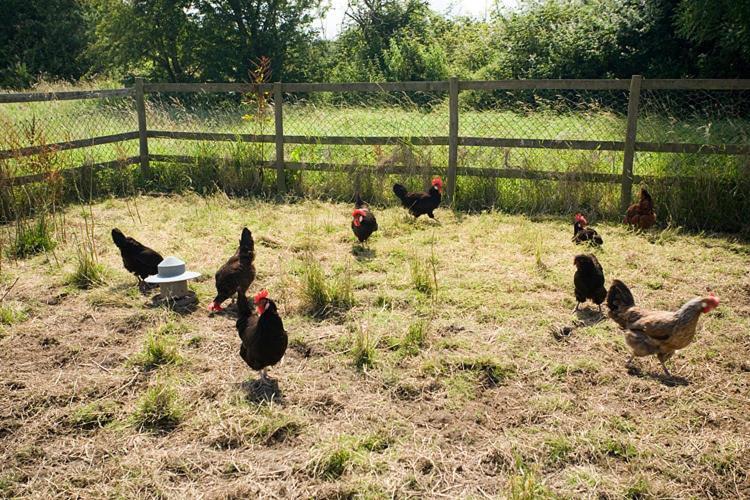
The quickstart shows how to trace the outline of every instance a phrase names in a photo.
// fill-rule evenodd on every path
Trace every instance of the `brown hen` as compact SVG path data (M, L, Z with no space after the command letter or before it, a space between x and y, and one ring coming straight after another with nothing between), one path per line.
M656 214L654 210L652 198L646 189L642 187L640 194L640 202L630 205L627 210L624 222L630 225L635 226L641 229L647 229L653 226L656 221Z
M719 299L711 293L708 297L691 299L675 312L665 311L652 311L636 306L633 296L629 289L622 281L614 280L607 295L607 305L609 309L609 316L624 329L626 342L633 352L628 363L635 357L656 355L667 376L672 377L664 363L677 351L689 345L694 339L699 318L702 313L708 313L719 305Z

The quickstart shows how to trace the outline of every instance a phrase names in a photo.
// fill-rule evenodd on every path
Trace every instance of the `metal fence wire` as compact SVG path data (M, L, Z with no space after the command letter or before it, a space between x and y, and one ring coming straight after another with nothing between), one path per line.
M520 209L545 209L550 199L561 209L584 205L595 212L614 213L628 201L634 185L649 184L684 218L699 217L694 207L696 194L683 186L686 178L720 182L698 194L705 206L734 202L708 199L722 183L747 180L750 144L750 82L741 80L648 80L635 77L631 80L556 80L477 82L413 82L372 84L143 84L145 99L135 89L121 89L107 95L60 93L39 98L28 94L0 94L0 157L3 179L39 180L45 161L59 171L87 164L140 163L142 177L165 172L151 170L152 164L174 163L193 164L186 176L188 184L201 184L196 178L220 175L207 159L219 160L239 172L227 184L238 182L243 168L253 168L252 183L272 189L289 189L330 196L348 183L347 193L354 189L381 190L390 175L417 189L434 174L448 175L449 194L464 206L497 205ZM146 115L139 121L136 103L142 102ZM572 188L587 182L586 191Z

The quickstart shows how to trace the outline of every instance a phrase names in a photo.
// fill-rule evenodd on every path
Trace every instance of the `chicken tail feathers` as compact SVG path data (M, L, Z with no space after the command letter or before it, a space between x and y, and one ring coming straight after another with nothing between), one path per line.
M610 315L614 317L622 313L631 307L635 306L634 298L628 287L621 280L613 280L612 284L607 295L607 305L610 311Z
M650 194L645 188L641 188L641 190L640 197L642 201L645 200L649 202L650 203L652 203L652 198Z
M242 231L239 248L240 255L252 253L254 249L254 242L250 231L246 226Z
M396 196L403 202L405 201L405 198L408 192L406 188L402 185L397 183L393 185L393 191Z
M241 337L246 328L248 323L248 319L251 315L251 311L249 303L244 291L238 289L237 296L237 302L238 312L236 324L237 330Z
M355 197L355 208L357 209L362 208L362 207L364 204L359 192L356 192Z

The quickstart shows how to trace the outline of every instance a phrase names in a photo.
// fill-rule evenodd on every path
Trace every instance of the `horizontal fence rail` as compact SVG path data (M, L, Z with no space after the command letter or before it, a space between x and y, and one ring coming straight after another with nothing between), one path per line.
M0 103L22 103L48 101L79 100L88 99L95 99L113 97L124 97L133 95L133 89L129 88L122 89L102 90L70 91L54 92L9 93L0 93Z
M82 169L120 168L139 163L144 174L148 175L150 161L184 163L206 159L197 156L149 154L148 141L158 139L216 142L240 142L276 144L276 159L259 162L258 166L275 170L282 177L285 170L332 171L353 172L366 169L385 174L439 174L448 176L448 198L452 197L457 176L622 184L622 206L629 204L632 184L651 177L632 175L632 165L634 153L666 153L736 155L750 155L750 144L715 144L688 142L653 142L637 140L639 121L639 99L642 92L655 90L674 91L750 91L750 80L664 79L645 79L637 75L630 79L612 80L580 79L461 81L454 78L446 81L416 82L288 83L152 83L137 79L133 88L56 92L0 93L0 104L119 97L135 97L136 123L132 124L135 131L0 151L0 161L139 139L139 156L70 169L70 176ZM459 134L460 111L458 97L461 91L528 91L533 90L588 91L620 91L628 94L627 134L623 131L622 140L555 139L551 138L477 137ZM447 94L449 120L445 135L406 136L316 135L284 134L282 93L301 94L316 92L343 93L415 92ZM209 93L262 94L273 96L273 133L259 134L161 130L146 123L146 95L162 93ZM457 162L458 146L475 147L622 152L625 157L621 173L561 172L514 168L458 167ZM284 144L370 146L448 146L448 167L415 168L402 165L366 165L289 161L284 158ZM44 176L36 174L0 180L3 185L18 185L43 180ZM285 190L284 182L279 181L278 190Z

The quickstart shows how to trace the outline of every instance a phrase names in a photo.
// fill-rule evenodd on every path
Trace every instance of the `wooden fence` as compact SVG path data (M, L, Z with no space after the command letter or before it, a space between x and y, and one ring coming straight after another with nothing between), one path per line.
M149 154L148 139L263 142L275 144L275 159L260 166L277 170L277 192L285 192L285 170L350 171L364 166L290 162L284 159L284 144L389 145L404 143L415 145L448 145L448 168L432 170L447 176L447 200L454 198L457 175L467 175L495 178L578 181L621 184L621 204L624 209L631 201L632 186L641 179L633 174L633 160L636 152L750 155L750 144L653 143L636 141L641 90L700 90L711 91L750 90L750 80L664 79L646 79L636 74L630 80L527 80L461 81L453 77L449 81L366 83L272 83L267 84L227 83L148 83L138 77L133 87L124 89L64 92L0 94L0 103L11 103L130 96L134 97L137 116L137 131L12 150L0 151L0 160L33 155L48 151L59 151L139 139L139 156L79 168L106 168L139 163L144 175L149 176L150 161L177 162L193 162L197 158L186 156ZM470 90L489 91L539 90L628 91L627 120L625 134L621 141L469 137L459 135L459 92ZM391 136L297 136L284 134L283 113L283 93L342 92L448 92L449 122L446 136L397 137ZM236 93L267 92L274 94L275 133L266 135L152 130L147 127L145 94L162 92L199 93L232 92ZM521 169L457 168L458 146L472 146L566 150L598 150L623 152L623 161L621 174L538 171ZM40 176L31 175L5 180L16 185L43 180ZM384 173L405 173L405 167L391 166L377 170Z

